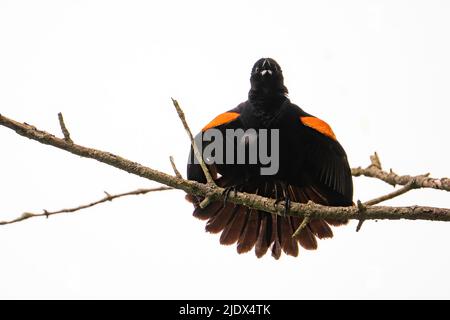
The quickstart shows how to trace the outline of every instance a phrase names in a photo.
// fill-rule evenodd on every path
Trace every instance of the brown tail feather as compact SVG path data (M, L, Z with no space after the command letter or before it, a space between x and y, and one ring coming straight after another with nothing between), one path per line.
M313 234L317 236L320 239L327 238L331 238L333 237L333 233L331 229L327 223L323 220L312 220L309 222L309 226Z
M315 237L310 230L309 225L307 225L300 233L300 234L296 236L296 238L302 247L308 250L313 250L317 249L317 242ZM303 220L303 218L295 217L290 217L292 225L293 226L295 230L300 226Z
M221 235L220 239L220 243L226 245L230 245L236 242L239 238L243 230L248 217L246 213L246 207L239 206L237 211L235 213L230 222L225 228Z
M304 248L308 250L316 250L318 246L316 238L312 233L309 228L308 225L307 227L303 229L297 237L298 237L300 245Z
M296 239L292 239L292 233L293 235L294 231L291 225L291 220L287 217L281 217L279 220L279 233L281 240L281 246L284 252L287 254L295 257L298 256L298 247Z
M326 222L330 225L335 226L339 226L346 225L348 222L348 220L338 220L330 219L326 219Z
M209 205L205 208L201 209L198 205L195 209L193 213L193 216L202 220L206 220L216 215L219 210L223 207L223 203L218 201L219 202L214 202Z
M249 252L255 246L255 254L259 258L266 254L270 247L273 258L279 259L282 251L291 256L298 256L299 251L298 242L304 249L313 250L318 247L316 236L320 239L333 237L333 233L329 225L341 225L347 223L346 221L328 220L311 220L295 239L291 236L304 219L299 217L284 217L260 211L252 210L242 206L228 203L224 206L221 201L217 201L204 208L196 207L193 214L197 218L204 220L209 219L206 226L206 231L213 233L222 232L219 243L228 245L237 242L237 253ZM320 204L327 205L326 197L316 187L301 187L289 186L287 190L292 201L306 203L310 200ZM278 183L265 183L258 189L254 186L245 188L244 192L254 193L267 197L278 198L283 196L284 189ZM218 178L219 185L226 187L228 183Z
M237 249L238 253L242 253L250 251L254 246L257 240L258 235L260 226L260 220L258 216L258 212L254 210L247 210L247 214L249 215L247 223L244 230L239 239Z
M258 258L262 257L267 251L269 247L270 243L271 235L271 215L264 212L259 211L258 214L260 221L260 227L258 237L256 243L255 249L255 253Z
M231 203L228 203L218 211L216 215L209 220L206 226L206 231L213 233L217 233L223 230L228 223L229 223L232 218L234 213L239 209L239 206L235 205Z
M270 242L272 244L271 247L272 256L277 260L281 257L281 252L280 235L278 226L280 223L279 219L283 219L282 218L275 214L271 214L272 222L272 230Z

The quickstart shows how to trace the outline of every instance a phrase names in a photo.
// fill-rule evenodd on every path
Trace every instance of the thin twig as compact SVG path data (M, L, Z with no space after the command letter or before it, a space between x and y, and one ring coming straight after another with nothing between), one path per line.
M399 189L387 194L373 199L365 202L364 203L365 206L369 206L374 205L393 198L403 194L411 190L418 188L418 187L413 179L406 185Z
M101 199L91 203L71 208L63 209L55 211L50 211L44 210L43 213L35 213L27 212L23 213L20 217L10 220L0 221L0 225L4 225L16 223L30 218L39 217L47 217L63 213L69 213L92 207L96 205L122 197L132 195L141 195L157 191L174 190L174 188L164 186L160 187L146 189L139 189L119 194L111 195L105 191L106 196Z
M385 182L393 186L400 185L404 186L414 180L418 188L430 188L448 191L450 191L450 178L440 178L440 179L429 177L427 173L427 175L410 176L411 175L398 175L391 169L389 173L381 169L381 165L378 156L375 152L375 155L371 157L372 163L368 167L364 169L360 167L351 169L352 175L356 177L361 176L376 178Z
M182 122L185 129L188 135L192 145L196 159L198 160L201 167L208 183L214 185L215 185L214 181L208 169L198 148L195 142L195 140L190 129L189 125L188 125L183 111L176 100L172 98L173 105L174 105L179 117Z
M360 217L356 228L356 232L359 232L365 220L365 214L367 210L367 207L363 204L362 204L360 200L357 200L357 204L358 212Z
M206 178L208 184L215 188L216 185L205 163L196 143L189 126L186 121L184 113L176 99L171 98L179 117L182 122L185 129L190 139L191 143L194 153L195 157L199 163ZM210 204L213 200L211 196L207 195L199 204L200 208L204 208Z
M60 127L64 137L64 140L70 143L74 143L73 142L70 136L70 133L67 128L64 121L62 113L58 113L58 116Z
M212 201L213 203L213 199L211 195L208 195L200 202L199 207L202 208L206 208Z
M303 220L299 227L296 230L293 234L292 237L293 238L297 237L301 232L304 228L306 228L308 224L310 221L310 216L308 215L306 215Z
M182 176L177 168L173 157L171 156L170 155L169 159L173 170L177 178L183 179L182 178Z
M381 162L377 153L378 152L374 152L374 153L371 157L370 155L371 166L372 166L380 170L382 170L382 167Z

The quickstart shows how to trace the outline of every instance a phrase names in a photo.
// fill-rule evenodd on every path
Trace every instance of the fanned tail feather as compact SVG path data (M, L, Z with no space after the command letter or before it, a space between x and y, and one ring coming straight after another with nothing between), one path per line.
M298 243L305 249L312 250L317 249L318 245L316 237L320 239L334 237L330 225L343 225L346 221L312 219L294 239L292 235L301 224L304 218L291 216L281 216L247 208L247 207L219 201L210 203L206 208L201 208L197 205L193 214L197 218L208 221L206 225L206 231L213 233L221 232L220 243L226 245L237 243L237 253L245 253L255 248L255 254L259 258L265 255L270 248L272 256L276 259L280 258L282 251L287 255L298 256L299 251ZM306 203L310 201L328 206L327 198L315 187L311 186L302 188L290 185L284 188L280 183L265 182L261 185L246 186L238 189L244 192L255 193L261 196L284 200L287 195L292 201ZM230 184L219 178L217 181L220 186L226 187Z
M258 237L261 220L259 217L259 213L255 210L247 209L246 215L248 215L247 223L244 229L239 238L237 248L237 253L244 253L250 251L256 243Z

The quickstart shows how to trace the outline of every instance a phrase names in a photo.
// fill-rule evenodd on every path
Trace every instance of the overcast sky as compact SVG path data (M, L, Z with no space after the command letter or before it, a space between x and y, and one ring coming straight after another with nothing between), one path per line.
M173 155L179 168L185 171L189 143L170 102L170 96L179 100L194 131L198 131L216 115L247 99L251 66L260 57L274 57L282 67L291 100L308 112L328 121L347 152L351 166L368 166L370 154L377 150L385 168L412 175L429 172L436 177L449 176L450 34L450 3L446 1L160 1L0 1L0 114L60 135L56 113L63 112L74 142L112 152L170 174L169 155ZM318 251L301 251L298 258L283 256L278 262L268 256L258 260L253 253L238 255L234 246L219 246L219 236L204 232L205 223L192 217L192 208L180 190L122 199L74 214L32 220L0 228L0 298L253 298L260 299L357 298L450 298L450 227L449 223L396 221L366 222L359 233L355 233L356 221L334 230L335 238L320 241ZM103 192L116 193L157 184L107 166L24 138L0 126L0 220L15 217L25 211L52 210L79 205L103 197ZM449 193L435 190L415 190L385 205L424 205L450 207ZM367 178L355 178L355 199L367 200L393 190L388 184Z

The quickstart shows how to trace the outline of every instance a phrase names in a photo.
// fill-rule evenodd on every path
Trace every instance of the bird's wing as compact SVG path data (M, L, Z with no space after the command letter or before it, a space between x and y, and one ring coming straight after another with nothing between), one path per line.
M202 136L207 130L212 129L217 129L224 133L227 128L240 127L240 116L241 105L231 110L221 114L217 116L205 126L203 128L200 133L196 134L195 141L202 141L202 148L205 148L208 144L203 141ZM194 180L202 183L206 183L206 178L202 170L200 165L196 159L191 145L187 168L187 176L188 180ZM210 170L214 175L216 170L214 166L209 166Z
M301 116L299 120L301 124L304 128L303 132L305 136L302 140L305 141L305 164L310 176L316 181L318 181L333 191L343 196L344 203L339 203L339 205L352 205L353 187L351 172L345 151L337 140L335 135L330 126L324 120L308 115L306 116Z

